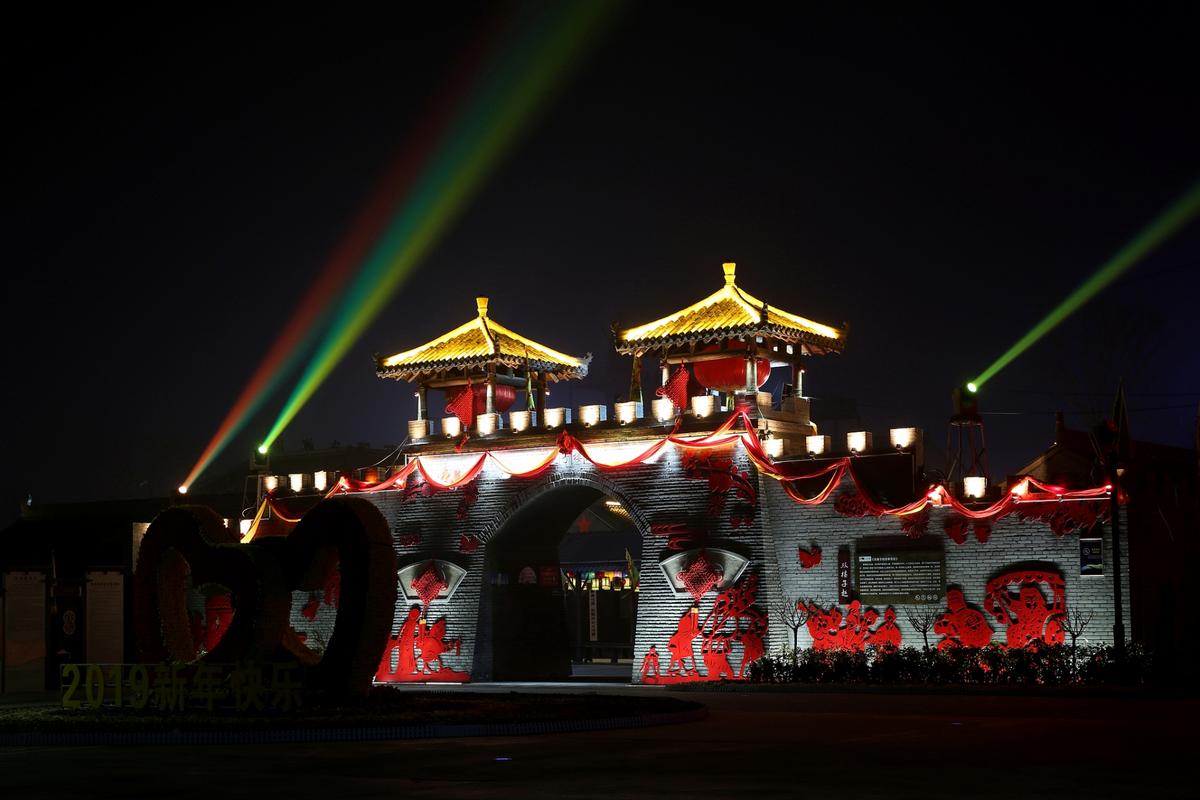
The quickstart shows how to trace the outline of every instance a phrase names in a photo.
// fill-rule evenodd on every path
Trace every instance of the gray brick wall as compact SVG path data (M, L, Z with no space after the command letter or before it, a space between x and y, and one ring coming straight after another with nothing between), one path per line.
M790 598L824 598L827 606L836 600L837 550L842 547L853 549L863 537L901 534L896 518L846 518L834 511L834 496L819 506L801 506L786 496L776 481L760 477L740 446L720 453L732 457L738 471L747 471L759 489L757 510L750 524L734 528L729 517L736 500L731 496L722 515L707 516L708 482L685 477L680 449L667 446L653 463L617 470L601 470L577 455L559 459L537 478L511 478L490 461L477 481L478 495L462 520L457 517L463 491L442 491L428 497L418 494L405 500L402 492L392 491L363 495L378 505L392 529L400 565L440 557L468 569L465 578L452 599L432 603L429 619L448 618L447 637L461 640L461 655L446 654L444 661L450 668L472 672L475 681L490 678L490 607L483 601L487 547L521 506L564 486L587 486L623 503L642 536L641 581L637 607L633 678L640 678L638 667L651 645L656 645L664 673L668 662L667 642L692 602L690 596L676 596L659 567L659 559L666 554L666 540L651 533L652 524L680 522L706 525L712 545L727 544L751 558L746 572L759 578L758 606L770 619L767 647L774 650L790 644L791 632L774 619L775 612ZM1113 617L1111 549L1107 525L1104 532L1105 575L1080 577L1078 536L1056 537L1045 524L1011 516L994 525L990 541L982 545L971 536L960 546L945 538L940 517L946 511L934 510L927 537L944 543L947 583L961 585L970 604L981 608L986 580L1011 565L1032 560L1056 565L1066 580L1067 607L1085 607L1095 613L1085 637L1092 642L1111 642ZM799 568L797 547L821 546L823 562L809 571ZM905 644L920 645L920 637L904 618L904 607L895 608ZM459 543L463 535L478 537L480 544L474 554L461 553ZM401 598L395 608L393 633L406 613L408 603ZM701 620L711 608L717 593L709 592L700 605ZM298 630L313 624L298 617L299 598L292 611ZM740 644L728 657L735 670L741 665ZM417 545L400 547L401 537L420 535ZM800 630L800 646L812 644L806 629ZM993 639L1003 642L1003 629L996 629ZM1128 559L1123 570L1128 598ZM332 618L323 610L318 625Z

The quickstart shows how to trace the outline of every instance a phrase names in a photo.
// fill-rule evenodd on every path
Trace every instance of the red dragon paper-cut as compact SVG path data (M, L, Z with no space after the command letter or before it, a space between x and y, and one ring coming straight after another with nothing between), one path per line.
M984 608L992 617L1006 627L1006 645L1011 648L1029 647L1039 643L1060 644L1065 640L1064 623L1067 611L1064 580L1060 573L1048 570L1030 569L1014 571L998 576L987 583ZM1043 585L1050 589L1051 601L1047 602L1042 590Z

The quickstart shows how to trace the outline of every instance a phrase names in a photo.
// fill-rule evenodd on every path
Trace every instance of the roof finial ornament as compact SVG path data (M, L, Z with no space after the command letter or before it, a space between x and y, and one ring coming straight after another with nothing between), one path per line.
M488 313L489 298L485 296L480 296L476 298L477 300L477 309L480 317L486 318Z
M724 262L722 266L724 273L726 285L730 286L734 285L735 280L736 264L735 262Z

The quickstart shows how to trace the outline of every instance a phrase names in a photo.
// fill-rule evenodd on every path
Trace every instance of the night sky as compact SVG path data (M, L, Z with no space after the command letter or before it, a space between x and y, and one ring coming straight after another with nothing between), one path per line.
M737 261L739 285L773 305L851 330L845 354L810 360L806 391L820 403L852 398L869 429L924 426L932 464L940 463L953 386L975 376L1200 176L1200 17L1189 3L1046 16L1046 8L887 15L838 5L776 18L767 9L701 14L662 3L630 8L534 123L427 259L280 439L283 450L339 442L397 443L414 412L411 390L375 377L371 355L412 348L474 316L476 294L489 294L494 319L556 349L596 355L588 380L556 392L555 403L609 402L628 387L628 361L612 352L608 325L643 323L694 302L721 286L721 261ZM25 19L8 26L4 58L7 89L3 423L3 522L31 492L35 503L164 495L178 485L397 150L403 147L472 40L512 15L457 5L436 16L202 16L156 20L138 15ZM990 473L998 479L1051 444L1057 409L1081 428L1109 409L1119 376L1125 375L1134 438L1191 446L1200 391L1200 224L1194 223L984 387L990 448ZM295 383L293 374L206 475L210 478L243 465Z

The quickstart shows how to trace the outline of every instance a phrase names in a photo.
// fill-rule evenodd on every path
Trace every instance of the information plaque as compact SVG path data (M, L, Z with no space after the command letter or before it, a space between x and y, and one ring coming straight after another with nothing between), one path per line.
M886 542L863 540L858 543L855 554L857 598L865 605L922 604L941 603L945 593L945 570L944 551L939 547L913 546L904 542Z

